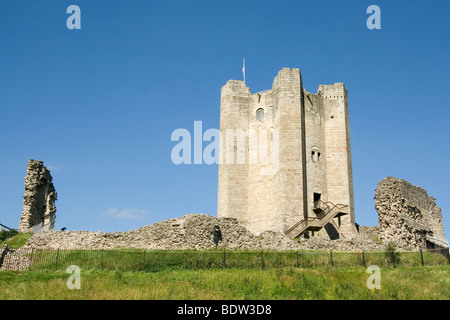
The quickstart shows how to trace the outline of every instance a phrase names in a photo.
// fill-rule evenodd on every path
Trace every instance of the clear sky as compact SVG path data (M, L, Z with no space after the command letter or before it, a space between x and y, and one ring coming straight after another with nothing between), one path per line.
M344 82L349 94L349 100L356 220L361 225L377 225L377 218L373 198L377 183L387 176L399 177L425 188L442 209L447 240L450 238L450 164L449 138L450 4L449 0L392 1L376 0L334 1L278 1L220 0L199 1L117 0L113 1L73 0L0 0L0 223L17 229L22 209L26 168L29 158L42 160L51 171L58 194L56 228L66 227L70 230L113 231L128 230L190 213L217 214L217 165L176 165L171 162L172 133L177 127L193 131L194 121L202 121L203 130L219 127L220 88L230 79L242 80L242 58L246 58L246 82L253 93L271 88L273 79L282 67L300 68L306 90L316 93L319 85ZM381 8L381 30L370 30L366 27L367 7L374 4ZM77 4L81 10L81 30L69 30L66 25L68 5Z

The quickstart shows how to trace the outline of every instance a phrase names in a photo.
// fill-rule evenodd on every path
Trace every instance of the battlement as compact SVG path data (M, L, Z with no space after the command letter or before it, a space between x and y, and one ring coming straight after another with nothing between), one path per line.
M317 94L322 97L332 99L339 98L343 98L347 96L347 91L343 83L336 83L333 85L319 85L318 91Z
M234 92L246 93L251 94L250 92L250 88L245 85L244 81L238 80L229 80L221 89L222 94L229 92L229 93Z
M298 75L300 75L300 69L298 68L282 68L278 73L275 79L278 77L283 76L289 76L293 74Z

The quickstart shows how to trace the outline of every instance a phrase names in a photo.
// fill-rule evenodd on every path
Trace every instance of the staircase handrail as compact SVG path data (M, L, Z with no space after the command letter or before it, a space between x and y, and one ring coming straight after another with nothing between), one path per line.
M313 221L317 219L321 221L323 221L328 215L331 212L336 208L341 209L347 207L348 207L348 205L340 204L334 204L333 202L329 201L325 202L321 200L318 200L314 202L315 207L316 207L315 203L323 203L327 208L328 209L326 213L321 217L309 217L306 219L302 219L285 231L285 234L287 234L294 230L300 225L307 222L308 221ZM305 226L307 226L306 223Z

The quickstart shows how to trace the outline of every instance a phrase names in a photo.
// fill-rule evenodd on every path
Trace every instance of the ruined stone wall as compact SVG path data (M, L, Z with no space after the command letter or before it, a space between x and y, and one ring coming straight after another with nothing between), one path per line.
M436 206L436 200L432 197L428 195L424 189L399 178L388 177L379 182L375 192L375 207L378 212L378 220L380 224L380 240L387 242L393 242L403 247L422 248L428 244L442 241L445 243L445 239L441 209Z
M19 224L19 232L34 232L42 230L53 230L56 216L56 211L55 202L57 199L57 194L52 182L52 177L49 170L44 166L42 161L34 160L32 159L28 161L27 172L25 179L25 188L23 212L22 213Z
M201 250L217 248L231 250L275 250L279 251L292 250L333 250L344 251L367 250L380 250L384 248L382 244L363 239L353 240L302 239L298 241L292 240L281 232L266 231L257 236L238 223L235 218L219 218L203 214L189 214L180 218L167 220L133 230L121 232L109 233L82 231L44 231L31 236L23 248L25 250L33 248L38 249L78 249L82 250L101 249L135 248L153 250L181 250L194 249Z
M31 261L30 250L21 248L19 249L10 249L6 246L0 249L0 270L12 270L19 271L28 269L30 265Z
M379 226L359 226L358 229L359 235L361 238L373 240L379 240L379 236L380 228Z

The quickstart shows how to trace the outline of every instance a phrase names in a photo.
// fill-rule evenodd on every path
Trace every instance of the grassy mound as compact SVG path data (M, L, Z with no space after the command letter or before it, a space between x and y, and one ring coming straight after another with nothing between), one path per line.
M32 234L33 233L22 233L18 232L12 236L3 238L3 241L0 242L0 246L6 245L10 248L18 248L22 247L26 243L28 239Z

